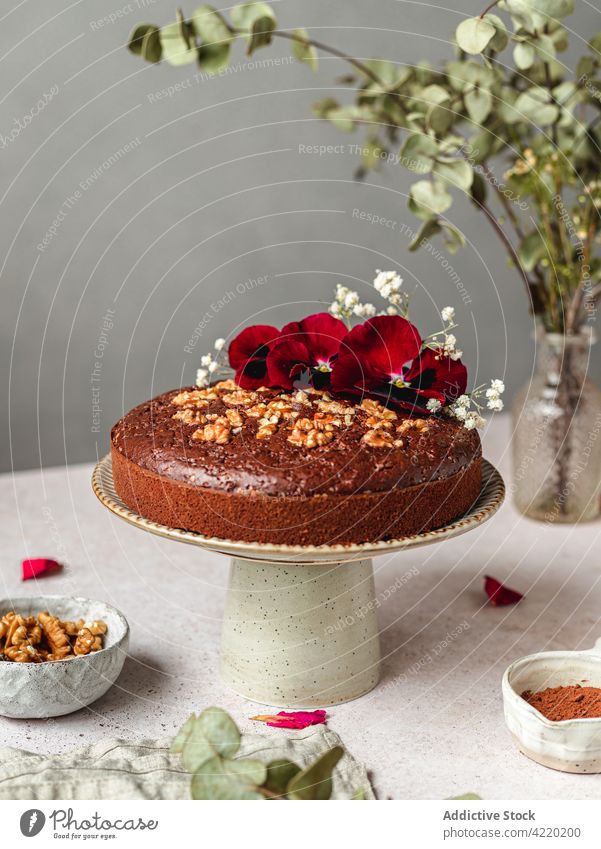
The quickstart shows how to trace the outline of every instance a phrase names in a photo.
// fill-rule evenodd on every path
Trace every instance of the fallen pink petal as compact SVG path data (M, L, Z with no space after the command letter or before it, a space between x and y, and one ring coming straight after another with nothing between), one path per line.
M509 588L493 577L489 576L485 576L485 591L490 601L493 606L502 606L515 604L523 598L523 595L517 591Z
M258 715L251 717L251 720L263 722L269 726L293 729L303 729L309 726L325 723L326 719L326 711L321 709L313 711L292 711L290 712L282 711L275 715Z
M32 558L22 560L22 580L24 581L40 577L45 574L60 571L63 565L52 559L46 558Z

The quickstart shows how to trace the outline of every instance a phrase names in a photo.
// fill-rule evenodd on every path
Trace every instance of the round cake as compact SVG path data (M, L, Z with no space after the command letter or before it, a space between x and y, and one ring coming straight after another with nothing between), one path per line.
M317 390L241 389L233 380L224 380L206 388L185 388L167 392L127 413L114 427L111 433L113 474L116 492L130 509L157 523L224 539L275 544L306 545L365 543L413 535L440 527L464 514L478 497L481 486L481 444L477 432L444 415L421 416L387 408L374 399L352 401Z

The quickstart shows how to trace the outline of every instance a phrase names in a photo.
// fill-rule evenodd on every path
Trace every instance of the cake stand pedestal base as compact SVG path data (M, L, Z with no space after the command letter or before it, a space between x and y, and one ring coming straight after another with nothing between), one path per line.
M110 455L97 462L92 481L94 492L106 508L135 527L160 536L232 557L230 586L225 608L221 657L221 673L225 683L240 695L263 704L284 707L322 707L351 700L369 692L378 682L380 656L371 558L442 541L466 533L491 517L502 503L505 489L500 474L483 459L481 493L468 513L445 526L410 537L361 544L308 546L276 545L206 537L200 534L159 524L140 515L124 504L115 490Z
M224 682L240 695L263 704L283 707L314 708L346 702L369 692L378 683L380 655L372 563L369 559L343 564L330 562L313 564L262 562L234 558L231 565L229 589L224 612L221 654L221 675Z

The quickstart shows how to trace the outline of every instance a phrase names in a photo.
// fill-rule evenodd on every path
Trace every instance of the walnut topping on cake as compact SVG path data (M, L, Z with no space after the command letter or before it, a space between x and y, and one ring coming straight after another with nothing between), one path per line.
M400 418L399 414L373 399L364 399L357 405L345 400L332 398L328 392L316 390L310 387L289 392L261 387L256 390L241 389L230 379L202 389L183 390L172 397L171 402L177 409L172 418L184 424L196 427L189 438L193 441L226 445L239 435L246 433L261 441L269 440L281 432L286 441L292 445L310 449L328 444L340 434L351 429L360 443L371 448L399 448L403 446L402 436L423 433L430 428L430 420L423 418Z

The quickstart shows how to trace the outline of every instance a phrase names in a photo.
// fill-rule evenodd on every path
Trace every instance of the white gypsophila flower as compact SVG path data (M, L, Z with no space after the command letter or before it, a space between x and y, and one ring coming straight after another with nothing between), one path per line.
M457 361L463 356L463 351L458 349L456 349L449 353L450 360Z
M370 303L364 304L358 304L354 307L353 311L354 315L363 318L368 318L373 317L376 313L376 309L374 305Z
M386 311L386 314L391 315L398 315L398 310L393 306L389 306Z
M491 380L491 389L495 391L501 395L505 390L505 386L502 380L496 379Z
M447 306L442 309L441 314L442 320L447 323L451 323L455 317L455 310L452 306Z
M357 305L359 304L359 297L357 292L353 291L349 291L346 295L344 299L344 307L351 310Z
M388 298L391 293L400 291L403 281L396 271L381 271L380 269L376 269L376 276L373 282L375 288L384 298Z
M442 406L441 401L435 398L429 398L426 404L426 409L432 412L436 412L440 410Z
M476 412L472 411L473 412L468 412L464 421L464 427L469 430L479 428L483 428L487 421Z
M213 362L213 358L211 354L208 354L201 356L201 361L200 359L201 364L203 367L207 367Z
M502 411L504 407L503 401L499 398L493 398L488 400L487 407L492 410L498 412Z
M208 372L211 374L215 372L219 367L218 363L215 361L213 361L209 363L208 368Z
M196 385L202 388L207 385L208 381L208 377L209 375L208 370L203 368L198 368L196 375Z
M215 340L214 345L215 350L220 351L224 348L226 344L226 340L223 338L219 338Z
M330 306L329 310L332 315L338 318L341 314L341 307L338 301L334 301Z
M463 394L456 399L454 406L458 406L464 408L468 408L471 404L471 400L468 394Z
M341 284L337 284L335 296L338 301L343 301L349 292L349 289Z

